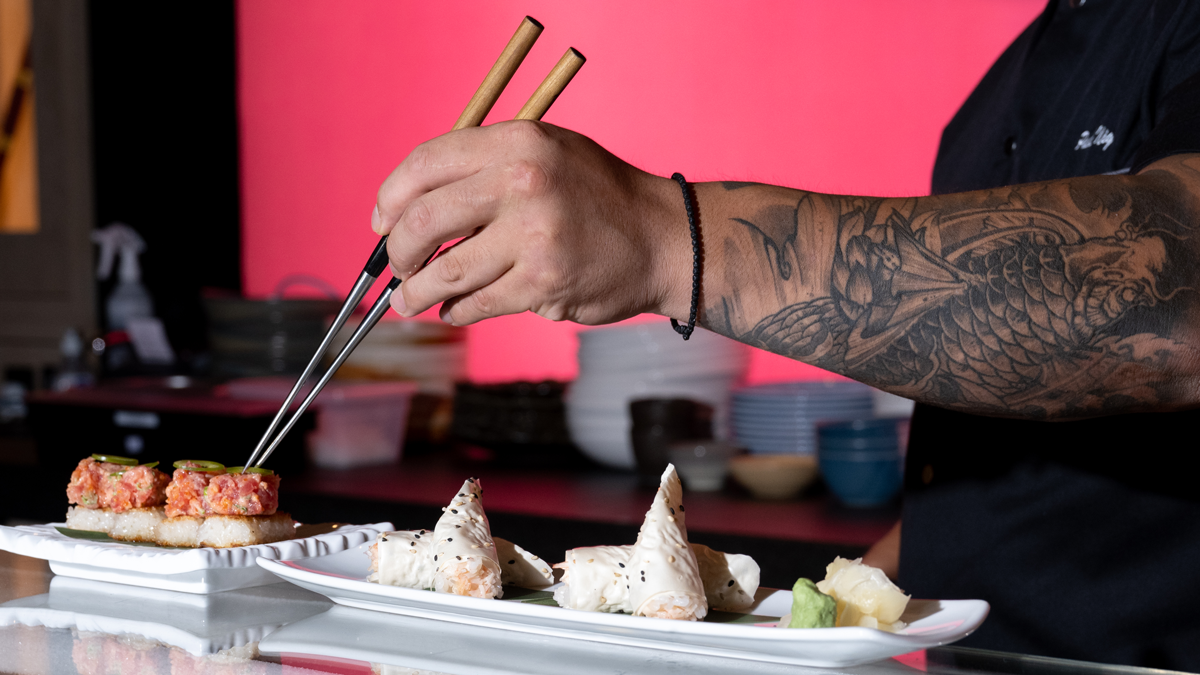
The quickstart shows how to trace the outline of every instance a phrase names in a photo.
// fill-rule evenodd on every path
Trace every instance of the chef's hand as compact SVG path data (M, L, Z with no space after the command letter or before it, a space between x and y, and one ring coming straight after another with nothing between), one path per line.
M636 169L582 135L544 123L515 121L452 132L419 145L390 175L379 190L371 227L379 234L389 234L388 251L394 274L405 281L391 299L394 310L409 318L441 302L440 318L453 325L467 325L492 316L532 311L548 319L600 325L645 312L675 314L681 297L685 319L691 280L691 248L683 199L677 183ZM463 237L422 269L421 264L440 244Z

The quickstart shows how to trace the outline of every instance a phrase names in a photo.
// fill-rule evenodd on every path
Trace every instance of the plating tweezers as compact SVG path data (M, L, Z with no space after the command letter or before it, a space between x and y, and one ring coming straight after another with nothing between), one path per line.
M294 385L250 457L245 466L261 466L280 443L336 372L367 334L379 321L390 306L390 298L401 283L400 279L392 278L328 369L317 382L273 440L272 436L339 331L387 265L386 234L379 241L327 333L310 361ZM454 130L480 125L543 30L542 24L526 16L454 126ZM586 60L583 55L570 47L519 112L515 119L540 120Z

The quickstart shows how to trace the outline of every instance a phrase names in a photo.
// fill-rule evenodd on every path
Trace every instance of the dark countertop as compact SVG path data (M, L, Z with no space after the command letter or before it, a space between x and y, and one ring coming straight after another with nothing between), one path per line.
M431 456L407 458L398 464L341 470L311 469L302 476L286 478L283 488L284 500L303 494L435 507L444 507L468 477L480 477L485 488L485 506L489 512L640 527L655 490L638 486L635 475L601 469L545 469L496 467L458 462L441 453ZM864 511L841 507L817 487L798 500L777 502L759 501L729 485L723 492L685 492L689 531L737 536L866 547L881 537L897 522L898 508Z

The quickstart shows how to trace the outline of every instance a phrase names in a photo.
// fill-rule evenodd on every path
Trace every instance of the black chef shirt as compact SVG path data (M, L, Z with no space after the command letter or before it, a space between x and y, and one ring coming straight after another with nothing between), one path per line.
M1187 468L1199 444L1200 411L1116 415L1082 421L1051 423L982 417L919 405L914 417L907 467L899 584L917 598L982 598L992 603L992 614L962 645L1093 661L1200 671L1200 483ZM1184 0L1052 0L1040 17L1006 50L944 131L933 178L934 193L960 192L1035 181L1138 170L1160 158L1200 148L1200 3Z

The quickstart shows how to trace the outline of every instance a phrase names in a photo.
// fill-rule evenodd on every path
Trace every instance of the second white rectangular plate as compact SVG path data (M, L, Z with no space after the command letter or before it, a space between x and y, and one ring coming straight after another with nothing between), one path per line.
M488 600L370 583L364 580L369 570L368 543L339 553L318 558L278 561L259 558L257 564L281 577L343 605L403 615L532 634L760 662L825 667L841 667L866 663L913 651L951 643L969 634L981 624L989 610L988 604L980 600L912 600L903 619L910 624L903 632L893 634L864 627L794 630L758 625L705 622L688 622L579 611L518 601ZM791 592L761 588L748 613L777 618L790 611Z

